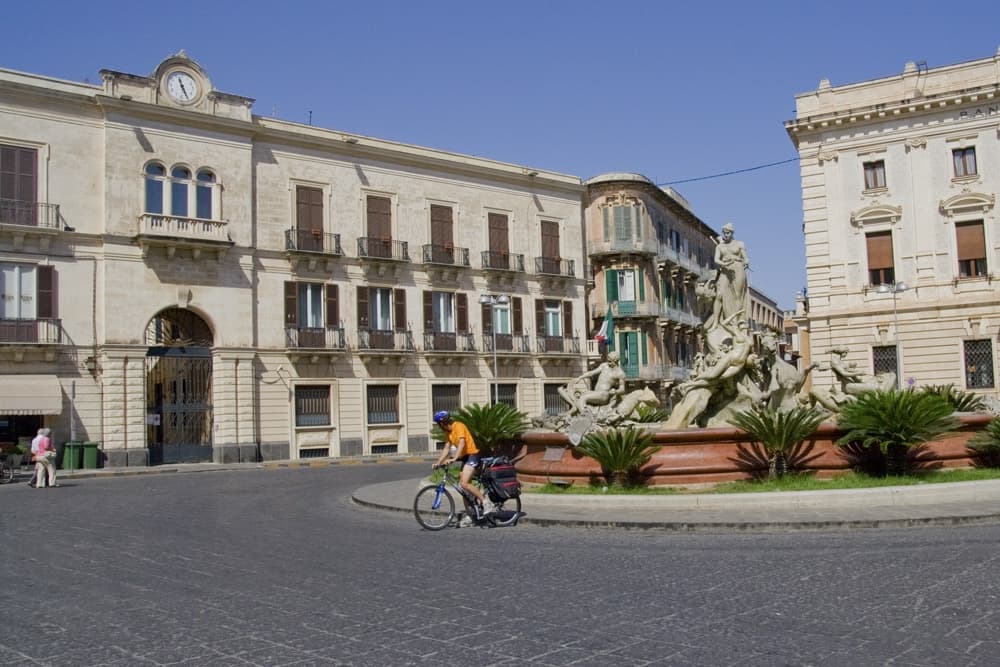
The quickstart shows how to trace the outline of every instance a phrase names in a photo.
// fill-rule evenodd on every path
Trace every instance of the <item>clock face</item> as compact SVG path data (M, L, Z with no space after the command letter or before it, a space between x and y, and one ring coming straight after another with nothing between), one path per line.
M170 97L179 103L186 104L192 103L198 97L199 86L195 78L189 73L182 71L176 71L169 74L166 80L166 90Z

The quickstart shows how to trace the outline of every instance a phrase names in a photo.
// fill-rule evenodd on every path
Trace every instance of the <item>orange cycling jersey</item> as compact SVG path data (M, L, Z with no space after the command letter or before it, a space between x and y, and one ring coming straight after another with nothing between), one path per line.
M456 421L452 423L451 429L448 434L448 440L450 444L457 447L461 438L465 439L465 448L464 455L471 455L478 454L479 450L469 430L465 424Z

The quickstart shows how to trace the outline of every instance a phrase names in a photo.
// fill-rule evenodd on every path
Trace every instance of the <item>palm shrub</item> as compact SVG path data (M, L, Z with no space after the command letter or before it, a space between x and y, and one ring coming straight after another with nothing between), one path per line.
M468 426L478 448L492 451L503 444L519 437L530 425L530 421L526 414L504 403L470 404L452 412L452 417ZM436 433L431 434L437 438Z
M639 404L636 409L634 420L639 423L657 423L666 421L670 415L670 411L656 406L644 404Z
M927 385L920 388L921 392L936 394L949 401L955 412L981 412L986 410L987 406L982 396L975 393L958 389L954 384L949 384L945 385Z
M660 446L653 445L653 435L649 432L632 426L624 428L612 428L605 431L596 431L588 434L576 448L580 452L594 459L601 467L603 475L610 486L624 486L635 481L641 467L647 463Z
M1000 466L1000 419L993 418L986 426L983 430L973 436L966 445L975 453L977 459L986 465L994 467Z
M950 402L937 393L907 390L876 391L865 393L843 405L838 417L838 426L846 433L837 441L840 446L848 446L855 443L866 449L878 448L884 460L886 473L894 475L905 474L908 450L955 429L960 426Z
M809 437L825 418L825 414L807 406L798 406L790 410L782 411L767 407L755 406L750 410L739 412L729 419L730 423L746 432L752 439L763 446L768 456L768 478L773 479L782 477L788 469L790 456L796 447Z

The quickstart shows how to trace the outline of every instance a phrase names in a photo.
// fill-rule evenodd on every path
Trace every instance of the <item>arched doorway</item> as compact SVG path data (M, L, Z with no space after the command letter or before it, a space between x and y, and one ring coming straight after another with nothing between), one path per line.
M211 461L213 416L212 401L212 333L206 322L194 312L179 308L170 308L162 311L151 319L146 329L145 340L149 347L146 358L147 436L150 464Z

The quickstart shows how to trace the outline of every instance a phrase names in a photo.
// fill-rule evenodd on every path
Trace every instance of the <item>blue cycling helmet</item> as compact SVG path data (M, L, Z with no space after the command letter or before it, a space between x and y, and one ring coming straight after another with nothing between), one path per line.
M436 412L433 416L433 421L437 424L441 424L442 422L451 420L451 416L449 412L443 410Z

